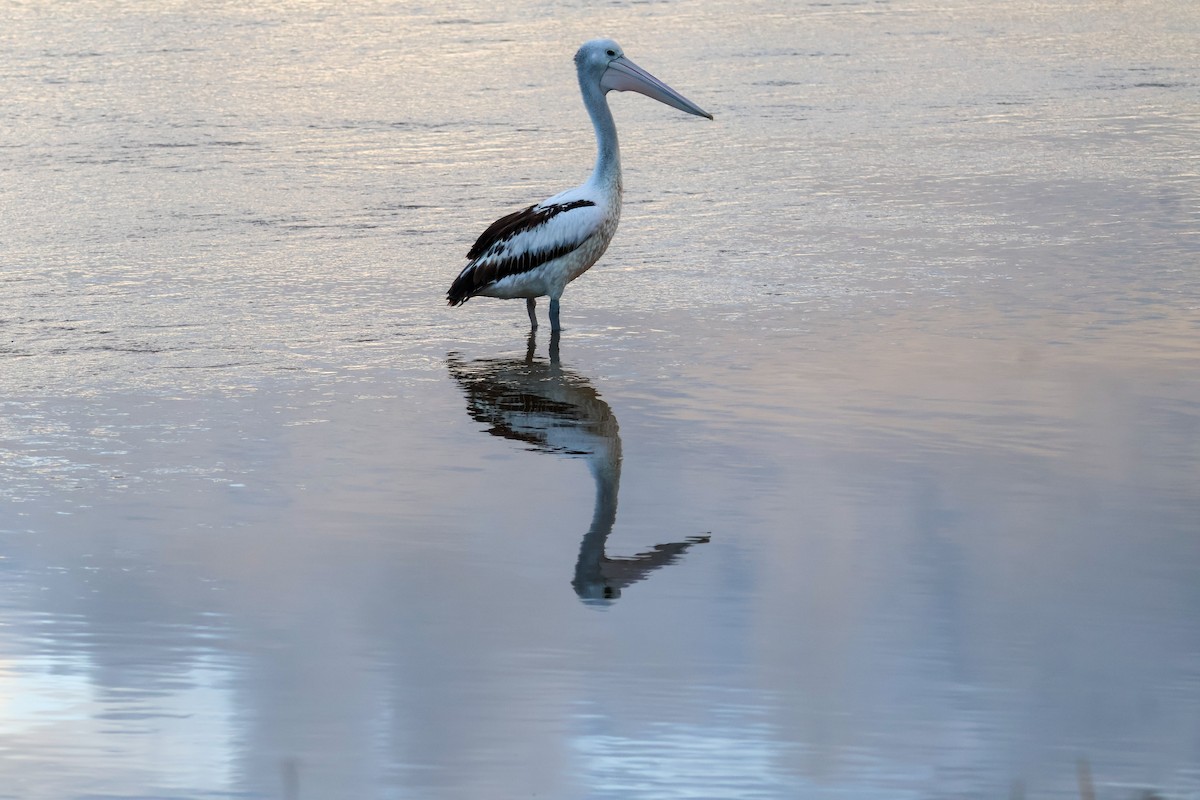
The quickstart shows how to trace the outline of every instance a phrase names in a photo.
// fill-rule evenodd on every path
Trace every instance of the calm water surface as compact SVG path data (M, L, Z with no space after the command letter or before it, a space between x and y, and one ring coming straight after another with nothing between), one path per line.
M0 798L646 798L1077 798L1200 797L1200 61L1200 14L1192 0L776 3L710 2L605 4L145 3L0 4L0 639ZM442 297L472 239L493 217L583 180L594 150L569 59L579 42L603 33L620 39L632 57L717 116L712 124L632 95L613 96L627 175L623 226L604 260L564 296L562 340L528 339L521 304L483 299L449 310Z

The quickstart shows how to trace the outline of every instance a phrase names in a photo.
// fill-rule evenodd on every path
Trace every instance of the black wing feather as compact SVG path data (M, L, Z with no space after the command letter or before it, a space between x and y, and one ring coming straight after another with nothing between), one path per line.
M511 257L479 264L473 262L488 254L501 255L503 244L523 232L533 229L561 213L577 208L595 206L591 200L578 200L567 203L544 206L533 205L499 218L488 227L467 253L467 258L472 261L454 281L447 294L449 305L459 305L488 285L508 276L531 270L574 249L575 244L566 244L543 251L514 253Z

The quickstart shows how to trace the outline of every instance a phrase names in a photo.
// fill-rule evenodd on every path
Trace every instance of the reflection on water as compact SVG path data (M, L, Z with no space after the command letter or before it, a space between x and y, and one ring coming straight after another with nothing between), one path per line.
M561 365L559 333L551 333L548 360L536 358L536 334L530 334L524 359L477 359L466 363L454 351L447 356L448 369L466 396L468 412L473 419L488 425L489 434L526 443L534 450L586 459L595 483L595 501L592 522L582 541L572 584L582 601L601 604L620 598L621 590L646 578L652 572L675 561L693 544L709 542L709 536L692 536L683 541L655 545L651 550L626 558L608 557L604 547L616 521L622 460L621 440L616 415L587 379Z

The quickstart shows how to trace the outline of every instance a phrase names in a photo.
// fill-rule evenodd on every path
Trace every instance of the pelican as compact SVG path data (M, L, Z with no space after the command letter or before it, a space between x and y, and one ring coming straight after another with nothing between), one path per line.
M476 295L508 299L525 298L532 329L537 329L536 297L548 296L551 331L560 331L559 301L566 285L589 269L604 253L616 230L620 213L622 188L617 131L607 99L607 92L633 90L690 114L713 119L711 115L626 58L621 47L611 39L595 39L584 44L574 56L583 99L596 133L598 154L593 172L586 183L494 221L467 252L468 263L447 291L450 306L460 305Z

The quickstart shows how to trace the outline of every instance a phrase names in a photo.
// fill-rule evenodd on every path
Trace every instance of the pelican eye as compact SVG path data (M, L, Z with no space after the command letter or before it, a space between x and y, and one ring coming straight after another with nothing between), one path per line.
M617 54L614 50L610 49L606 51L606 55L610 57L615 57Z

